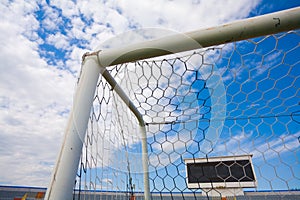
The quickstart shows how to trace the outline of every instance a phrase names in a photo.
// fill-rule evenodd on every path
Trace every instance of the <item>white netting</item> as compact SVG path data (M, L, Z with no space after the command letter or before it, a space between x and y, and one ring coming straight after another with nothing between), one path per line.
M106 68L115 79L141 113L146 124L149 162L150 191L153 199L176 198L209 198L200 196L201 189L188 189L186 181L186 172L184 159L208 158L216 156L243 155L253 155L252 159L257 181L257 188L247 189L251 191L269 191L284 190L291 191L299 188L300 182L300 104L300 47L299 31L292 31L214 47L190 53L184 56L176 55L172 58L160 58L124 64ZM90 194L90 190L107 191L100 198L129 198L133 194L138 198L142 198L143 188L143 177L141 137L138 121L129 109L103 77L100 77L82 155L82 161L78 174L77 187L84 193L89 193L88 198L98 198L98 192Z

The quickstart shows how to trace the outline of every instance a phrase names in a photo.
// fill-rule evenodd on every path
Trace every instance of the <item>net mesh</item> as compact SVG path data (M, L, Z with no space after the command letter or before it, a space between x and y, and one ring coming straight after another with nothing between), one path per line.
M107 68L142 115L146 125L149 165L150 192L153 199L176 198L192 199L204 198L209 191L202 188L189 189L187 185L187 176L185 159L209 158L217 156L251 155L258 186L244 191L255 191L298 190L300 183L300 107L299 103L300 89L300 43L299 30L282 33L213 47L192 52L128 63ZM113 197L114 199L143 198L143 177L141 136L139 124L136 118L104 78L100 76L88 127L76 184L80 194L87 194L86 199L94 197L103 191L101 198ZM221 162L223 166L230 167L235 163ZM231 175L219 178L225 183ZM237 183L244 177L234 177ZM244 171L247 166L239 165ZM213 186L210 190L219 190Z

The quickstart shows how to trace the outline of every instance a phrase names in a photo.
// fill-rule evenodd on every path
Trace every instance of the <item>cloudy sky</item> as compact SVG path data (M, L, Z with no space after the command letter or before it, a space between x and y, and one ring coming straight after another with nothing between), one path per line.
M0 67L1 71L0 76L0 185L24 185L45 187L49 182L49 177L57 155L71 105L78 74L80 69L81 57L84 52L93 50L108 39L127 31L145 28L160 28L183 32L216 25L234 20L299 6L299 0L238 0L181 0L145 0L141 1L131 0L87 0L55 0L51 1L15 0L2 0L0 4Z

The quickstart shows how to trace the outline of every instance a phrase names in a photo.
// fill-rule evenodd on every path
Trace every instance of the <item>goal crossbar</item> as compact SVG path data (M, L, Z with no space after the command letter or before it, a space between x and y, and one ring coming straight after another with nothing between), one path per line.
M116 92L136 116L142 128L141 131L143 135L142 140L143 145L144 165L147 161L146 134L142 115L141 115L122 89L112 78L105 69L105 67L123 63L165 55L222 44L281 32L300 28L300 7L252 18L246 19L223 25L211 28L175 35L118 48L108 49L87 55L83 61L82 70L74 98L73 105L64 137L63 143L53 171L51 181L46 193L45 199L71 199L79 161L87 126L87 122L89 118L99 74L106 78ZM144 181L144 191L145 199L149 200L149 181L147 177L148 170L144 168L145 172Z
M289 9L277 12L240 20L226 24L210 28L202 29L185 33L180 33L153 40L147 41L118 48L106 49L98 53L99 63L102 67L106 67L123 63L131 62L139 60L161 56L176 53L222 44L258 37L260 36L274 34L291 30L295 30L300 28L300 7Z

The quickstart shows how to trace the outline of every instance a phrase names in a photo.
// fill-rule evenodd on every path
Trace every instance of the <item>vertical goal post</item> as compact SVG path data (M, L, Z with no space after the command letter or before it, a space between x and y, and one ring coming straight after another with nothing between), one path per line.
M75 94L72 108L64 135L63 143L54 168L49 186L46 193L45 199L49 200L66 199L72 199L73 189L87 127L98 79L100 74L105 78L112 88L126 104L136 117L139 123L140 127L142 143L142 153L144 177L144 200L150 200L150 196L148 166L147 139L145 125L142 114L138 110L130 99L106 69L106 67L128 62L182 52L241 40L298 29L300 28L300 7L295 8L251 18L211 28L199 30L182 34L171 35L160 39L153 40L118 48L108 49L88 54L83 57L82 69L77 88Z

